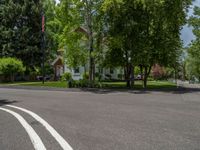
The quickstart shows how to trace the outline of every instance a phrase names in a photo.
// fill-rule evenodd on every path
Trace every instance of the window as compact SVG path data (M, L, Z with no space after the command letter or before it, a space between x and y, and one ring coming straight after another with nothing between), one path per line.
M103 71L103 68L100 67L99 69L99 73L101 73L102 75Z
M114 72L114 71L111 67L110 69L110 74L113 74Z
M74 73L80 73L79 67L78 67L74 69Z

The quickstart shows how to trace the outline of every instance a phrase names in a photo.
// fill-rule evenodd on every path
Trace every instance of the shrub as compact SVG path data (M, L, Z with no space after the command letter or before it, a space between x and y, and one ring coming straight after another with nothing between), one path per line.
M82 78L83 76L83 80L89 80L89 74L90 73L87 72L83 73Z
M67 72L63 74L61 79L63 80L61 81L68 81L72 80L72 76L70 72Z
M118 79L122 80L123 78L123 74L118 74Z
M96 77L98 81L101 81L102 77L102 75L100 73L96 72L95 75L95 79Z
M100 83L98 82L93 82L95 81L92 82L88 80L80 79L82 80L77 81L73 80L72 83L72 87L77 88L98 88L102 87Z
M107 77L105 78L111 80L112 76L109 74L104 75Z
M22 61L19 60L15 58L11 58L9 57L7 58L0 58L0 75L2 75L7 78L9 78L9 81L13 82L14 80L14 76L18 73L22 73L26 70L25 69L23 65Z

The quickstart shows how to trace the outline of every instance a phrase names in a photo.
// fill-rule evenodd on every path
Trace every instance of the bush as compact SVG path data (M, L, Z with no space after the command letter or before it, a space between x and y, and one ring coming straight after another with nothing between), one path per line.
M111 80L112 76L109 74L104 75L107 77L105 78Z
M118 79L122 80L123 78L123 74L118 74Z
M63 74L61 79L63 80L61 81L68 81L72 80L72 76L70 72L67 72Z
M83 80L89 80L89 74L90 73L87 72L83 73L82 78L83 76Z
M148 76L148 81L154 81L154 78L150 76L149 78Z
M91 82L88 80L80 79L82 80L77 81L73 80L72 83L72 87L77 88L100 88L101 86L102 85L98 82Z
M15 58L11 58L10 57L6 58L0 58L0 75L2 75L7 78L8 76L9 80L9 81L13 82L14 80L14 76L18 73L22 73L26 70L25 69L23 65L22 61L19 60Z
M102 77L102 75L100 73L96 72L95 75L95 79L96 77L98 81L101 81Z

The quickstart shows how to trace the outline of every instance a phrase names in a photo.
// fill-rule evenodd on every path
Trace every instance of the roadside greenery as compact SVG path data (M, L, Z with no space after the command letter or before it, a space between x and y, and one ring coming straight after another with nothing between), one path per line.
M200 9L199 7L195 7L194 10L194 15L189 19L189 23L193 28L193 34L194 34L196 38L191 44L188 49L188 57L186 63L187 73L189 77L189 79L195 81L195 77L200 83Z
M2 78L5 78L5 80L13 82L14 80L15 75L19 73L23 73L25 69L23 66L22 60L21 62L20 60L13 58L0 58L0 75L4 77Z
M82 66L90 69L83 76L83 80L71 82L72 86L79 87L90 87L103 86L100 82L102 77L100 73L96 73L97 64L99 69L104 68L121 68L122 72L117 76L121 79L125 78L127 87L137 87L135 79L138 74L143 80L143 88L148 87L148 78L157 80L170 78L179 77L180 59L182 51L182 42L180 38L180 33L182 26L186 24L186 17L187 11L193 0L97 0L60 0L60 3L56 4L55 0L20 0L16 1L12 0L1 0L0 5L0 19L2 20L0 26L0 57L15 57L21 60L26 68L25 73L31 76L41 75L41 62L42 58L41 45L41 12L44 11L46 20L45 31L46 46L45 49L45 65L47 74L52 74L51 63L57 54L62 55L67 66L73 69L77 67ZM183 67L187 66L187 73L190 78L194 76L200 79L199 61L200 59L199 51L200 47L199 21L200 11L196 6L194 16L189 19L189 24L194 27L193 33L197 37L188 50L188 55L187 62L183 63ZM71 73L64 73L61 79L68 81L72 79ZM153 66L160 66L156 68Z
M62 77L62 81L68 81L72 80L72 76L70 72L67 72L63 74Z
M49 82L45 82L45 84L43 84L40 82L19 82L11 84L4 84L2 85L17 86L23 86L44 87L61 88L65 88L69 87L65 81L53 81ZM163 81L148 81L148 84L147 89L174 89L176 88L176 84L172 83L173 82ZM127 89L126 84L125 82L100 82L102 83L96 82L95 84L95 88L113 89ZM72 87L75 88L89 88L89 84L90 84L88 80L82 80L78 81L74 81ZM141 81L136 81L135 84L135 88L133 89L141 89L143 88L142 83Z

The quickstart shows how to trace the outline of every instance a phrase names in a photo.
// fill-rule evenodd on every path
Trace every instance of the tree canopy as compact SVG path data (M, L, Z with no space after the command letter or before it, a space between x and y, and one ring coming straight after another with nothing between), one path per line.
M43 9L46 16L46 30L45 34L46 44L46 61L49 62L56 57L57 50L63 51L68 66L72 68L89 64L89 80L95 80L95 69L96 64L102 67L119 67L124 68L124 72L128 87L134 83L134 67L140 67L140 73L144 79L144 87L146 87L148 77L151 71L151 67L156 64L163 66L176 68L181 51L182 43L180 36L180 32L183 26L186 22L186 17L187 9L193 0L178 0L174 1L170 0L81 0L60 0L60 4L56 4L55 0L45 0L41 1L37 0L7 0L9 1L1 0L0 15L2 21L0 25L0 30L2 34L0 36L0 53L1 57L16 57L22 60L26 67L33 68L41 65L41 13ZM200 35L198 23L199 8L195 8L195 15L190 19L190 23L194 28L193 33L197 36L197 40L193 42L191 49L198 49L198 40ZM188 54L192 56L193 52Z
M190 77L191 78L196 77L200 82L200 9L199 7L195 7L194 10L194 14L189 20L189 26L190 24L193 28L193 34L194 34L196 38L191 44L188 49L188 53L187 68L188 73Z
M180 31L182 27L186 21L186 12L188 7L191 2L190 0L179 0L175 1L167 0L155 0L151 1L147 0L113 0L105 0L103 7L106 17L106 23L108 31L108 45L109 49L107 52L107 56L108 62L112 65L125 67L126 72L127 80L131 78L132 67L136 65L141 67L141 71L144 67L144 85L146 88L146 80L150 72L151 68L154 64L159 64L165 66L173 66L177 61L180 54L179 49L181 48Z

